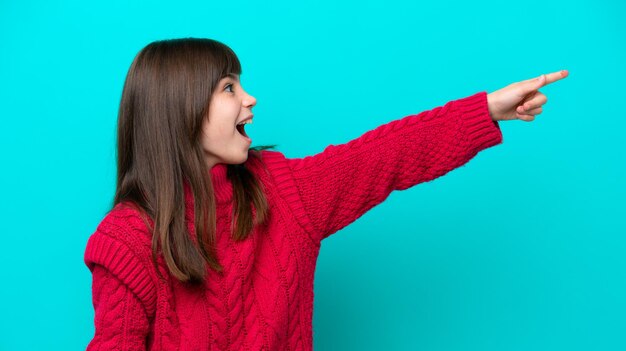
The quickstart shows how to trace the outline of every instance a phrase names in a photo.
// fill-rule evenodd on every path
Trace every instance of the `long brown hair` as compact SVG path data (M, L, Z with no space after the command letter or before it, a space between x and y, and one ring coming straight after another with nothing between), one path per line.
M223 43L211 39L185 38L152 42L140 51L134 59L127 74L120 102L117 131L117 184L113 206L126 201L144 211L154 222L153 228L144 220L152 234L152 254L155 266L160 248L170 273L181 282L198 283L204 282L207 266L218 271L223 269L216 258L214 245L216 226L215 202L212 184L200 142L201 129L203 118L208 118L210 98L219 80L231 73L241 75L241 65L235 53ZM268 216L268 206L261 183L244 165L229 165L226 172L233 185L233 239L242 241L249 235L254 225L263 224ZM194 200L194 221L197 244L190 235L185 224L184 182L189 184ZM276 147L272 145L249 148L248 157L260 160L260 150ZM252 205L257 212L253 217Z

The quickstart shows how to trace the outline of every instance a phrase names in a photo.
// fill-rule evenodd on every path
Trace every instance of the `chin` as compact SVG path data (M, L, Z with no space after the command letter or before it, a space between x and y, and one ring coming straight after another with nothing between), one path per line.
M245 155L236 162L234 163L238 164L242 164L246 162L248 158L248 150L246 150Z

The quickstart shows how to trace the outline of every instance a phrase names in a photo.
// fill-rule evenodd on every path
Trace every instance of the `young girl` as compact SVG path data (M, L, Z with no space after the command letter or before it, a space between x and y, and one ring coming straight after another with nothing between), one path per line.
M312 350L313 277L321 241L356 220L373 207L385 200L393 190L401 190L435 179L464 164L482 150L503 142L498 121L517 119L531 122L548 99L537 89L567 76L567 70L512 84L491 94L480 92L433 109L384 124L347 143L327 146L319 155L290 159L266 146L253 148L244 126L252 121L256 101L240 83L241 66L233 50L216 40L188 38L153 42L140 51L133 61L126 78L119 111L117 155L117 185L113 206L86 243L85 261L93 276L93 303L95 311L95 334L87 348L91 350Z

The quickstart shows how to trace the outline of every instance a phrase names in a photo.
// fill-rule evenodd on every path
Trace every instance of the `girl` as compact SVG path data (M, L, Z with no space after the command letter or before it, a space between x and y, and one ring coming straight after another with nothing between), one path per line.
M119 108L117 158L118 173L114 204L87 242L84 259L93 276L93 303L95 311L95 334L87 350L312 350L313 276L321 241L356 220L373 207L385 200L393 190L401 190L435 179L464 164L482 150L503 142L498 121L517 119L531 122L548 99L537 89L567 76L567 70L512 84L492 93L480 92L433 109L384 124L347 143L327 146L319 155L290 159L270 146L251 148L251 139L246 135L245 125L252 122L256 99L240 85L241 66L233 50L216 40L188 38L153 42L140 51L133 61L127 75Z

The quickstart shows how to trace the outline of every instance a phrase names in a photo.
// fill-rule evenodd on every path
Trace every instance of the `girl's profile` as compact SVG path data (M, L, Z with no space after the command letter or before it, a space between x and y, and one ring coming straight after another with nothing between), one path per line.
M321 241L351 223L383 201L395 190L402 190L435 179L467 163L479 152L503 142L499 122L509 120L533 121L548 99L538 89L568 76L565 70L510 84L490 94L484 91L451 101L433 109L388 122L344 144L327 146L321 153L301 158L287 158L272 145L254 147L245 129L253 122L257 100L241 83L242 67L235 53L226 45L213 39L187 38L151 42L136 55L128 70L119 107L117 131L117 181L113 205L89 239L83 259L92 273L93 304L95 312L95 333L87 350L313 350L312 318L314 274Z

